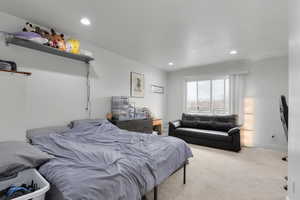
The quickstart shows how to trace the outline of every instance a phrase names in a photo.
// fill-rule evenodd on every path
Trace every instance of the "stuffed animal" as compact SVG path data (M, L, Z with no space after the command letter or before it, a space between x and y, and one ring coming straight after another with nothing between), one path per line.
M35 32L35 28L34 27L31 23L27 22L26 23L24 29L23 27L23 32Z
M36 36L37 39L39 35L39 37L44 39L39 39L40 40L39 42L43 44L43 43L47 43L48 42L48 38L46 36L45 38L45 33L46 31L42 29L38 26L36 26L28 22L24 25L26 26L22 29L23 32L30 33L34 33L38 34L37 38Z
M54 45L51 39L52 39L50 33L48 31L44 31L44 35L43 33L44 37L44 38L48 39L48 42L46 44L47 46L54 47Z
M79 54L80 52L80 44L79 40L73 39L69 39L66 44L67 49L67 53L68 52L76 54Z
M42 29L38 26L35 26L28 22L25 25L24 29L23 27L23 32L33 32L39 34L41 38L44 38L44 41L40 43L42 43L54 48L58 48L59 50L66 51L66 44L64 38L64 34L57 34L54 29L51 29L51 33L50 33L47 31ZM72 48L73 49L75 49L74 52L78 52L79 54L79 44L76 51L76 46L77 45L73 45ZM74 46L75 46L74 48L73 47ZM46 39L48 40L45 40Z
M37 26L32 25L31 23L27 22L22 30L22 32L18 32L14 33L15 36L23 39L30 40L34 42L41 43L39 44L44 44L48 42L48 39L44 37L43 32L43 30L42 30Z
M64 38L64 34L59 34L61 35L55 34L57 33L53 30L55 29L51 29L51 33L50 38L51 42L50 42L51 44L49 45L55 48L57 48L63 51L67 50L66 49L66 44Z
M47 39L47 42L44 44L51 47L56 48L56 47L53 41L51 40L53 39L51 35L48 31L44 30L40 30L44 32L41 33L40 31L40 35L41 34L43 38Z
M47 31L43 29L42 30L39 26L35 26L35 31L34 32L38 34L42 37L48 39L50 39L46 37L46 33Z

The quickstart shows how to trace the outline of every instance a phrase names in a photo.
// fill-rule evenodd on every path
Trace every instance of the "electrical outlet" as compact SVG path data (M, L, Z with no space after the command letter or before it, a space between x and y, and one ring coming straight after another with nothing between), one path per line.
M277 136L274 135L272 135L272 139L273 139Z

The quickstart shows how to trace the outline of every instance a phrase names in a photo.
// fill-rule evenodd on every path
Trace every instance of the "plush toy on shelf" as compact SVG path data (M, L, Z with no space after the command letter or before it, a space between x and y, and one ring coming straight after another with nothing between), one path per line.
M66 51L71 53L78 54L80 53L80 44L79 40L73 39L69 39L68 41L67 39L66 47Z
M39 27L35 26L28 22L27 22L22 30L22 32L18 32L14 33L15 36L20 38L36 42L42 44L44 44L48 42L48 39L44 38L42 32L43 32Z
M35 32L35 28L31 23L27 22L26 22L25 26L22 31L25 32Z
M43 29L42 29L38 26L35 26L35 31L34 32L38 34L43 38L49 39L46 37L46 33L47 31Z
M54 29L50 29L50 31L47 30L39 27L28 22L27 22L24 27L22 31L23 32L19 32L15 33L15 36L25 39L37 42L51 47L56 48L62 51L66 51L75 54L79 54L80 52L80 44L79 40L73 39L71 38L67 40L67 43L64 38L64 34L57 34L55 30ZM91 53L85 50L86 51L83 51L85 55L91 55Z
M48 41L45 45L52 47L53 47L53 42L51 40L51 36L49 32L48 31L44 31L44 35L43 33L44 37L44 38L48 39Z
M64 38L64 34L55 34L57 33L53 30L55 29L51 29L51 35L50 37L51 41L51 45L49 45L55 48L57 48L63 51L66 51L66 44Z

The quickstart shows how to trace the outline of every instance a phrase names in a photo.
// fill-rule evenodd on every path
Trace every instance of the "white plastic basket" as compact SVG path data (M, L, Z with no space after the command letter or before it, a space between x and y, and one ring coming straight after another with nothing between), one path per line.
M29 169L18 173L17 177L7 180L4 181L0 181L0 190L3 190L13 185L18 186L22 185L24 183L28 185L30 185L32 181L33 180L37 185L39 189L31 193L12 199L15 200L44 200L46 192L49 190L50 186L48 182L42 177L36 169Z

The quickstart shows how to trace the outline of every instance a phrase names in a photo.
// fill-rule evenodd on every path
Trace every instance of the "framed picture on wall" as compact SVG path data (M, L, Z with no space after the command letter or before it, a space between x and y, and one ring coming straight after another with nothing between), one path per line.
M135 97L142 98L144 97L144 89L145 91L144 84L144 74L133 72L132 71L130 76L131 84L130 88L131 92L131 97Z
M151 89L153 93L164 94L164 87L156 85L152 85L151 88Z

